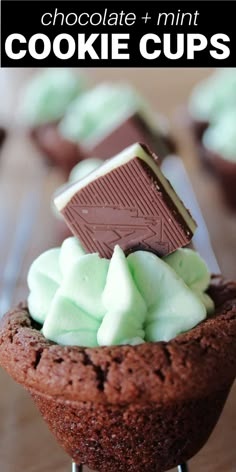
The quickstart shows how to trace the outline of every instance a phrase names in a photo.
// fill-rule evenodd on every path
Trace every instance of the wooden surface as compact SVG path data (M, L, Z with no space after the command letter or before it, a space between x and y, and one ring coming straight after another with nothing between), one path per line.
M0 156L0 313L13 304L27 296L26 279L28 268L32 260L44 250L59 243L58 225L50 210L50 203L53 190L63 181L63 177L56 171L46 166L38 152L24 134L15 127L15 119L19 88L29 71L19 70L0 70L1 93L0 98L2 119L11 127L8 139ZM106 79L129 79L151 100L156 109L168 115L172 120L172 127L180 145L181 153L190 176L211 235L213 246L222 270L225 275L236 279L236 215L226 211L217 186L212 178L199 168L188 134L184 131L180 106L185 103L192 86L210 71L200 69L132 70L112 69L108 70L92 69L89 73L94 82ZM4 372L0 370L0 471L9 472L63 472L70 471L70 460L55 442L26 392L12 381ZM236 385L232 390L220 420L208 443L196 457L190 461L190 472L236 472Z

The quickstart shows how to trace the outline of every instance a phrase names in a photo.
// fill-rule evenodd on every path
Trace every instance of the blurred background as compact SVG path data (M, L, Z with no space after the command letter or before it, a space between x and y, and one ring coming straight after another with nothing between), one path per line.
M51 202L53 192L68 178L68 174L59 166L49 164L32 138L29 127L22 122L19 112L24 88L40 70L32 69L0 69L0 126L6 130L6 138L0 151L0 314L4 313L8 308L27 296L26 278L30 263L43 251L60 243L64 235L64 229L52 213ZM215 71L206 69L109 69L93 68L82 71L92 86L109 81L113 83L124 81L135 87L146 100L154 112L158 112L169 120L170 134L175 144L176 151L183 161L187 170L209 231L213 247L222 272L225 276L236 279L236 213L226 204L214 174L202 165L197 146L189 125L188 102L194 86ZM70 469L68 458L56 443L43 422L27 394L10 379L4 372L0 370L0 412L1 416L0 429L0 469L9 472L21 471L28 472L62 472ZM236 428L235 387L231 394L219 423L209 442L190 464L192 472L232 472L236 470L236 459L235 442ZM81 71L74 69L72 73L80 75Z

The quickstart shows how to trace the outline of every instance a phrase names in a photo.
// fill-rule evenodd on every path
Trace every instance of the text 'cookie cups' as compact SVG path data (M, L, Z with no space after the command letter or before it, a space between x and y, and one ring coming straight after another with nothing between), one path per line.
M93 469L103 472L141 472L148 471L163 472L191 458L206 442L219 417L236 373L236 283L217 278L212 279L210 294L216 305L216 314L188 332L181 335L168 342L145 343L135 346L128 345L96 348L66 347L47 341L40 332L40 326L33 322L26 307L22 305L4 316L0 325L0 363L12 377L29 391L48 425L58 441L76 463L86 464Z

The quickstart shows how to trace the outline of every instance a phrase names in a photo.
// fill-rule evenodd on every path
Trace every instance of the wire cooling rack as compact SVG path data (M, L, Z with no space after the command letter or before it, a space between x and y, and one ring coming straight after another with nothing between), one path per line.
M177 472L189 472L189 469L187 463L183 463L185 464L178 465L177 468ZM83 467L82 465L78 465L73 462L72 465L72 472L83 472Z

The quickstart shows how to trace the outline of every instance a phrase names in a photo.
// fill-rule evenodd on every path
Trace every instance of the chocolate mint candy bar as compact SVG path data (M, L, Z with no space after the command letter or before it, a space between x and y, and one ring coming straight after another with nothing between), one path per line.
M163 175L154 158L146 146L138 144L134 144L113 158L109 160L86 177L66 189L55 197L55 205L62 214L71 230L80 240L83 246L90 252L97 252L103 257L111 258L114 247L117 243L127 253L140 249L154 252L161 256L166 255L189 243L196 228L195 223L167 179Z

